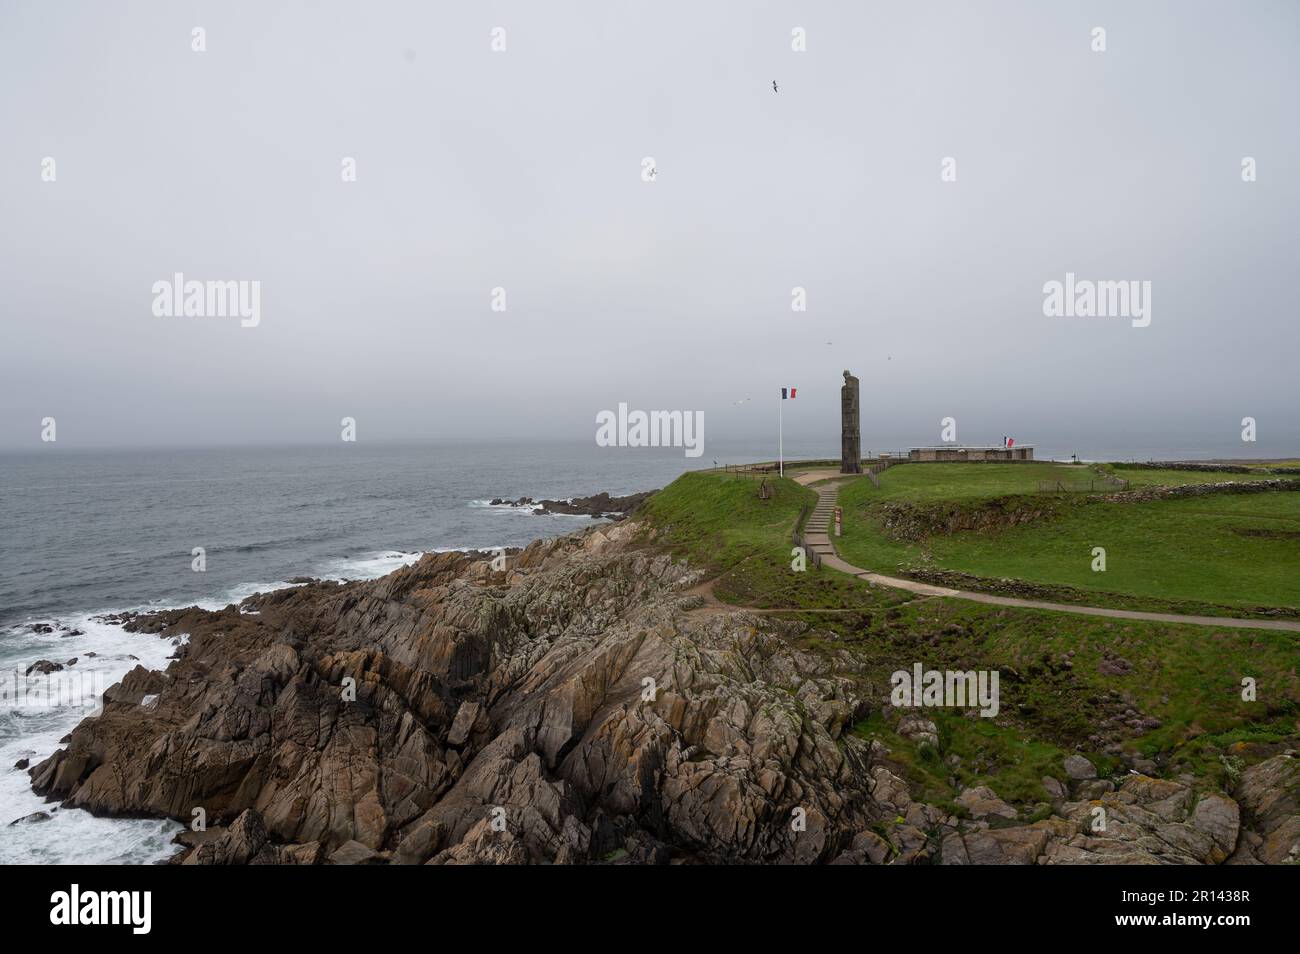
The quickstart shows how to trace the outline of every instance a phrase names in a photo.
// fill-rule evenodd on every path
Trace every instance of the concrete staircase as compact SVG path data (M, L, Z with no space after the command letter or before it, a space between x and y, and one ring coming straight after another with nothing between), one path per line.
M818 501L806 521L804 527L804 536L807 547L824 558L828 556L835 557L835 552L830 541L830 535L833 531L832 524L836 499L840 486L840 482L831 482L816 488L818 495Z

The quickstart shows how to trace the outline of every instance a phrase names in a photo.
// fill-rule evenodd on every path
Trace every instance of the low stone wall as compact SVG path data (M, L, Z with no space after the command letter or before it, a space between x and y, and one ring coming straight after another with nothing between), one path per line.
M1238 494L1277 491L1300 491L1300 480L1277 478L1255 481L1231 481L1163 487L1151 487L1094 496L1088 499L1124 503L1228 493Z
M1114 462L1111 466L1117 470L1164 470L1202 472L1247 473L1264 473L1276 475L1300 475L1300 467L1290 466L1273 467L1262 465L1252 467L1238 464L1187 461L1181 462L1169 462L1149 461L1147 462Z
M1111 465L1116 469L1149 470L1203 471L1235 473L1252 473L1252 468L1243 465L1223 464L1218 464L1207 462L1169 462L1149 461L1147 462L1116 462Z
M969 503L947 503L924 505L901 503L885 503L875 511L883 529L894 538L907 541L918 541L932 535L948 535L964 532L986 532L1002 530L1055 517L1062 508L1082 501L1066 500L1045 495L1026 495L995 498Z

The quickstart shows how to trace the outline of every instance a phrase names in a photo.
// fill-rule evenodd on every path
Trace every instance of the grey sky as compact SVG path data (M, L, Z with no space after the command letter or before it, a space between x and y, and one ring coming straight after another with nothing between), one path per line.
M1237 447L1243 457L1300 453L1296 310L1300 5L1279 3L541 3L58 4L9 0L0 9L0 398L0 447L38 447L41 417L57 417L60 447L337 440L341 416L355 416L361 439L528 436L591 439L598 409L703 409L707 441L769 435L781 385L801 388L784 421L788 434L837 436L839 371L848 366L863 379L864 449L881 433L937 442L941 416L956 416L961 440L1105 441L1119 432L1135 442ZM1151 280L1152 325L1044 318L1042 284L1072 271L1084 279ZM154 317L151 285L179 270L189 278L261 281L261 326L245 330L236 319ZM1259 420L1259 445L1237 440L1245 415ZM341 157L357 158L358 182L340 182ZM1257 158L1258 182L1241 182L1241 157ZM807 288L808 312L791 312L791 287ZM507 288L508 312L489 310L492 287ZM956 157L958 182L940 182L942 157ZM1092 27L1107 29L1107 52L1090 51ZM207 52L190 51L192 27L206 28ZM489 50L494 26L506 28L507 52ZM790 51L794 26L807 29L807 52ZM40 181L44 156L57 160L57 182ZM640 180L644 156L656 159L658 182Z

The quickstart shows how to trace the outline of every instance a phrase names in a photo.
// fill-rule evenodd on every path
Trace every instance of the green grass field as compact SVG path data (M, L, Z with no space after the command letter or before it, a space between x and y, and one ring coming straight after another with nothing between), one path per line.
M724 474L694 472L685 474L647 501L642 513L658 529L659 539L674 553L718 574L714 592L720 600L736 604L775 608L851 608L903 602L907 594L872 588L860 580L826 569L791 570L792 533L802 506L816 503L816 493L787 478L768 478L775 494L768 500L758 498L758 479Z
M985 578L1009 578L1096 592L1099 605L1126 605L1123 596L1143 601L1140 608L1165 608L1164 603L1190 602L1189 613L1220 607L1250 610L1261 607L1300 608L1300 493L1279 491L1245 495L1217 494L1189 498L1131 503L1090 502L1087 494L1039 495L1030 492L1054 465L919 464L887 469L877 491L868 480L856 480L841 491L839 500L844 509L844 536L836 543L843 558L859 566L894 573L904 566L950 570ZM918 540L902 540L882 526L882 504L914 503L954 512L991 505L1010 510L1039 508L1050 511L1024 525L933 534ZM1151 470L1123 472L1126 477L1140 474L1144 485L1195 483L1250 478L1254 475ZM1106 571L1093 571L1093 547L1106 549Z

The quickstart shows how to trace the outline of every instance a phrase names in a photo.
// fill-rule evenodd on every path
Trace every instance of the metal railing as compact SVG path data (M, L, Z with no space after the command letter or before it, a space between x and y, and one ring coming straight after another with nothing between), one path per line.
M880 489L881 484L879 480L878 475L892 466L897 463L905 462L907 460L906 456L892 455L888 456L882 454L876 463L868 466L864 472L876 489Z
M1128 490L1130 485L1128 480L1111 476L1104 476L1096 478L1075 480L1058 480L1038 481L1038 492L1043 493L1083 493L1103 491Z

